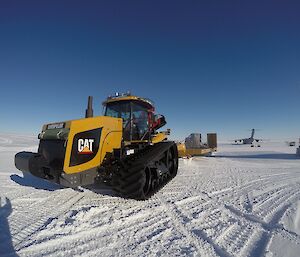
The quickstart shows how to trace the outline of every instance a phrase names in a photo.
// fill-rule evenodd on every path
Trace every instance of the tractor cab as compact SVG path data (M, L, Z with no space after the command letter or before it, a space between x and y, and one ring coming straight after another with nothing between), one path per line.
M154 112L155 109L152 101L148 99L130 95L131 94L125 94L119 95L117 93L115 97L108 97L106 101L102 104L105 106L104 116L108 116L118 118L122 118L123 122L123 141L150 141L155 131L156 130L166 124L164 116L160 115L155 115Z

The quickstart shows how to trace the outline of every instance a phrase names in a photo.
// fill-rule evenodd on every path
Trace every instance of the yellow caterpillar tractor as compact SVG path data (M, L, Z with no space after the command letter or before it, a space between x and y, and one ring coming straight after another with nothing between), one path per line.
M98 181L109 185L123 197L143 200L148 198L152 195L169 181L176 176L178 167L178 154L176 144L172 141L166 141L169 130L165 132L156 131L166 124L164 116L155 114L154 104L148 99L127 94L117 95L113 97L108 97L103 104L105 108L104 116L93 117L92 97L89 97L85 118L81 119L47 124L43 126L42 131L38 137L40 141L37 153L27 152L20 152L15 155L15 167L22 171L29 172L35 176L69 187L74 187L93 184Z

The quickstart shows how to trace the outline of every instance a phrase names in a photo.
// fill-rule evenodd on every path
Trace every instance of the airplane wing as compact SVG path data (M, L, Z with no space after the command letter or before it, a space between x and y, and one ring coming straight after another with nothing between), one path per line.
M230 141L234 141L235 143L242 142L243 142L244 139L234 139Z
M254 141L257 142L262 142L266 140L262 139L258 139L254 138Z

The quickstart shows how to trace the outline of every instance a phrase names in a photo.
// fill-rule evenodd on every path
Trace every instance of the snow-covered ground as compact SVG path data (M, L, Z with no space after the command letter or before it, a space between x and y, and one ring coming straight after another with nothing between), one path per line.
M221 145L215 157L194 158L189 160L180 160L178 176L148 201L127 200L116 197L112 191L106 188L99 189L85 188L80 190L64 189L28 175L23 176L14 166L14 153L23 150L36 151L38 141L33 137L0 134L0 256L183 256L300 256L300 159L295 157L295 147L289 147L282 143L267 142L260 148L251 148L247 146Z

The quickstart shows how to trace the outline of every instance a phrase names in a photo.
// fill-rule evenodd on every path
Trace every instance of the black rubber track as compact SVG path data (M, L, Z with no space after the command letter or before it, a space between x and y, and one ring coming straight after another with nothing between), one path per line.
M160 189L172 179L176 176L178 167L178 156L177 147L175 143L171 141L164 141L148 147L136 154L128 156L122 160L118 161L117 165L116 170L113 177L113 187L122 197L126 198L130 198L139 200L143 200L147 199ZM167 156L167 162L169 166L173 168L173 172L159 178L155 187L153 186L145 194L144 189L146 181L146 176L145 169L149 169L150 165L153 170L153 165L164 158Z

